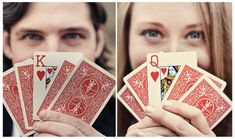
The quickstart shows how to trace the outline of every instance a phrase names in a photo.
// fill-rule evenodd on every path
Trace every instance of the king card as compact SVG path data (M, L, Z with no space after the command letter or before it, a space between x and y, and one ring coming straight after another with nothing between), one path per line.
M49 87L52 79L53 81L58 72L57 69L59 65L60 65L66 60L73 63L77 63L80 59L82 56L82 54L80 53L66 52L35 52L34 55L34 80L33 103L33 119L38 120L36 114L46 94L47 85Z

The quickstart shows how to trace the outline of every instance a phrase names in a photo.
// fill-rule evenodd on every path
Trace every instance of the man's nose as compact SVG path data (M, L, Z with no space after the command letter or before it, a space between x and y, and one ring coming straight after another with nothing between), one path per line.
M59 50L60 40L57 36L55 36L51 35L53 36L48 36L46 40L46 43L44 47L45 47L44 50L47 51L58 51Z

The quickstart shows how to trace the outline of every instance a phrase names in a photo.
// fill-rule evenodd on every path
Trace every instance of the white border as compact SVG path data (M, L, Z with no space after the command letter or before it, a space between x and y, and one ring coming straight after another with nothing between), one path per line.
M3 44L2 39L3 20L2 19L3 14L2 13L3 6L2 2L12 2L16 2L16 0L2 0L2 1L0 4L1 11L0 18L1 16L0 32L1 30L0 36L1 40L1 44ZM0 108L1 113L0 116L1 122L2 124L0 124L0 137L4 136L3 135L3 113L2 114L3 109L3 105L1 105ZM57 1L64 2L62 1L66 2L70 1L71 2L79 2L76 0L67 0L69 1L63 0L38 0L38 2L49 2L47 1L54 2L59 2ZM117 6L117 2L126 2L126 0L102 0L98 0L95 2L116 2L116 8ZM234 16L232 20L233 25L232 32L232 40L234 43L235 37L235 30L234 32L235 23ZM235 51L233 47L234 45L232 47L232 69L234 69L234 63L235 65L234 58L234 51ZM233 116L233 128L232 132L234 137L235 135L235 129L234 131L235 120L234 122L235 112L233 111L232 110ZM224 0L223 2L232 2L232 13L235 13L233 0ZM163 2L163 0L145 0L145 2ZM233 80L232 87L233 89L235 86L235 82L234 84L235 76L233 71L232 78L232 82ZM116 45L116 76L117 74L117 43ZM221 0L210 0L206 2L222 2ZM192 2L191 0L180 0L180 2ZM175 0L164 0L164 2L175 2ZM193 2L205 2L204 0L194 0ZM1 67L3 68L2 57L2 55L0 58ZM132 2L143 2L143 0L136 0ZM1 71L0 73L1 77L3 77L3 73L2 71L3 69L1 68ZM2 93L0 93L1 100L0 103L3 100ZM2 84L2 80L1 79L0 87L3 88ZM35 0L29 0L28 2L35 2ZM232 96L233 100L235 100L235 96L233 94ZM116 132L118 127L116 122ZM0 47L1 53L2 51L2 47ZM141 137L139 138L143 139L146 137ZM20 2L26 2L25 0L24 0ZM116 35L116 42L117 40L117 33ZM117 119L117 113L116 112L116 119ZM116 14L116 19L117 17L117 12ZM116 26L117 24L117 19L116 21ZM83 2L87 2L89 1L85 1ZM116 32L118 31L117 29ZM115 107L118 108L117 106ZM116 111L117 112L117 108L116 110ZM82 138L84 137L79 137ZM176 138L178 137L173 137Z

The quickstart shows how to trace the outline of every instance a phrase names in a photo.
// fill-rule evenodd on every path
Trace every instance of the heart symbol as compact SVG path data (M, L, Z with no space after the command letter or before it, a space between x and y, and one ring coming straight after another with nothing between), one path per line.
M48 68L47 70L49 75L51 74L52 70L52 68Z
M168 68L161 68L162 73L165 74L167 69Z
M159 72L155 71L157 72L151 72L151 76L155 82L158 78L159 74Z
M45 74L45 72L43 71L37 71L37 75L40 80L40 82L43 78Z

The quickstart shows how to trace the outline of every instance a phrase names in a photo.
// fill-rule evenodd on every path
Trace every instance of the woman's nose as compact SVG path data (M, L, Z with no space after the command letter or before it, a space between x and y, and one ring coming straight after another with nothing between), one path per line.
M176 37L172 38L170 38L168 44L168 51L171 52L176 52L180 51L181 47L180 40Z

